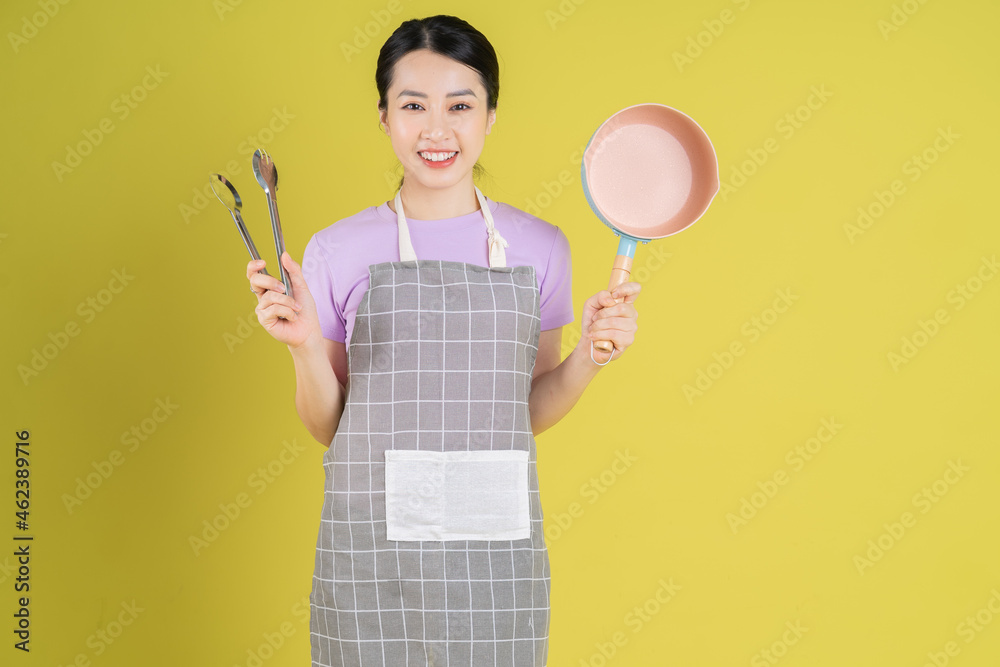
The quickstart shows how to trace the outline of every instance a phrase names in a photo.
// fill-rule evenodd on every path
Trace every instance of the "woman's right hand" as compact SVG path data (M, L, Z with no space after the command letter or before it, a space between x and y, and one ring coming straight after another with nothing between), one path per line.
M322 337L314 301L302 275L300 265L285 251L280 259L291 281L294 298L285 294L284 284L274 276L259 273L266 265L265 260L251 260L247 266L247 277L258 299L258 304L255 310L260 325L277 340L292 347L299 347L311 339L319 341Z

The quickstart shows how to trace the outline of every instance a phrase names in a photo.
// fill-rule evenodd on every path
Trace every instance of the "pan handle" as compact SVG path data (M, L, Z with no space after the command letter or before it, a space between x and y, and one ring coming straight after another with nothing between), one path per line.
M629 281L637 240L621 233L617 254L614 260L608 290L611 291L622 284ZM615 350L613 342L608 340L600 340L593 343L595 349L611 353ZM615 300L616 304L624 301L624 297L620 297Z

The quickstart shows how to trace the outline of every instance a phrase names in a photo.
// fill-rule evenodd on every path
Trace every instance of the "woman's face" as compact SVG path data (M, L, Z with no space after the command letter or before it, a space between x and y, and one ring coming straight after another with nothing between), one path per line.
M487 93L476 71L459 62L425 49L420 49L409 53L398 61L394 67L392 83L386 93L386 111L380 111L380 118L391 140L393 149L403 166L406 182L418 181L424 187L436 189L447 188L469 178L495 120L495 110L487 111Z

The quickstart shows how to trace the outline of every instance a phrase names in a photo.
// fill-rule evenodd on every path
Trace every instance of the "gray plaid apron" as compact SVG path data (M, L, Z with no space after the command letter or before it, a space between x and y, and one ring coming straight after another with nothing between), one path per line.
M343 415L325 458L325 495L318 537L311 601L310 631L312 666L448 666L545 667L548 649L550 576L528 403L540 332L539 295L534 266L506 267L503 249L507 244L494 227L487 201L475 188L488 230L490 268L461 262L416 259L398 192L395 201L399 230L400 261L370 265L368 289L359 305L349 349L349 378Z

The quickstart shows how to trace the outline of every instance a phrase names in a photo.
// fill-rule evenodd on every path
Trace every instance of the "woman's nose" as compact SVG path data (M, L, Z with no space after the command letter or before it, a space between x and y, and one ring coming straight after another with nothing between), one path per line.
M427 122L425 125L424 132L425 136L431 140L438 140L444 137L448 131L447 120L442 112L431 112L425 115Z

